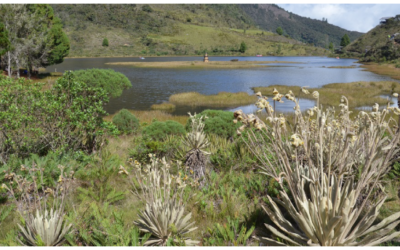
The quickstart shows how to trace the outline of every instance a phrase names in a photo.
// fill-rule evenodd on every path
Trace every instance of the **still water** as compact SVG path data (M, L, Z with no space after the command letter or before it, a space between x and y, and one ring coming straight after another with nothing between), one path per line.
M223 91L230 92L238 92L243 91L253 95L252 87L275 85L286 85L320 87L326 84L359 81L373 81L394 80L389 77L379 75L363 70L355 59L339 59L323 57L209 57L209 61L229 61L234 58L240 61L277 61L268 65L273 67L240 69L172 69L136 68L131 66L111 65L105 64L111 62L129 62L198 61L202 61L203 57L151 57L141 60L137 57L124 58L81 58L65 59L62 64L55 65L47 68L48 72L97 68L110 68L127 76L132 83L132 88L125 90L120 97L112 99L105 107L106 111L112 114L123 108L138 110L149 110L152 104L166 102L171 94L194 91L208 95ZM194 112L199 112L207 107L199 107L195 109L190 107L178 107L173 114L185 114L189 111ZM277 111L288 112L293 110L291 104L277 106ZM304 108L314 107L314 102L307 100L301 100L300 105ZM352 66L356 68L327 68L333 66ZM292 64L279 63L283 61L296 62ZM240 108L252 109L251 105ZM233 110L237 107L229 107Z

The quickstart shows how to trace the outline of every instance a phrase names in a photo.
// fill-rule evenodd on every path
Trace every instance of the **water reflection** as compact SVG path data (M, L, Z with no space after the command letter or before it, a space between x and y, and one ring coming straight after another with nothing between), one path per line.
M388 100L390 103L389 107L398 107L398 101L397 97L395 97L391 95L382 95L378 97L380 97ZM372 111L372 105L370 106L363 106L355 108L358 110L365 111ZM381 110L387 107L387 105L380 105L379 108Z
M295 106L294 102L286 100L285 99L283 103L276 102L276 107L275 105L276 112L281 112L285 113L289 112L293 112ZM241 107L227 109L227 111L235 111L241 109L244 113L248 114L255 113L258 109L253 103L252 105L240 106ZM301 111L305 111L316 106L316 105L315 101L307 99L299 99L299 103ZM262 112L266 112L264 109Z

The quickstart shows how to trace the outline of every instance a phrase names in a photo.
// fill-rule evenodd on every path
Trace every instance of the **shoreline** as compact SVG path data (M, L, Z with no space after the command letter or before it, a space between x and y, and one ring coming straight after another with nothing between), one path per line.
M173 61L171 62L114 62L106 63L106 65L120 65L136 67L143 68L243 68L266 67L271 67L268 65L264 65L267 64L279 63L282 64L293 64L299 62L279 61L210 61L206 63L202 61Z
M155 58L176 57L199 57L203 58L205 56L203 55L163 55L159 56L155 55L148 56L144 55L136 55L134 56L109 56L89 57L78 57L80 56L74 57L66 57L63 59L83 59L88 58L86 59L106 58L135 58L142 57L142 56L146 58ZM332 58L334 57L325 56L327 55L322 56L302 55L303 56L295 55L287 55L283 56L275 55L267 55L261 57L324 57ZM258 57L255 55L209 55L209 58L216 57ZM342 58L345 59L359 59L357 58Z

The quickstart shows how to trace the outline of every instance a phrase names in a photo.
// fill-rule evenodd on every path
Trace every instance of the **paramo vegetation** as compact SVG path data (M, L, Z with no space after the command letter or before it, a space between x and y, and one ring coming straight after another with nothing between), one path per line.
M113 116L113 122L102 121L105 114L102 105L108 101L107 91L79 81L73 72L67 72L49 89L43 89L43 84L33 84L29 80L1 78L1 168L1 214L0 245L134 246L158 245L163 246L200 245L204 246L245 245L370 245L395 244L400 214L388 209L391 201L398 200L395 186L398 168L396 161L399 149L398 117L400 108L374 106L371 112L359 112L357 116L350 115L347 97L342 97L340 107L325 109L317 106L302 114L294 92L282 94L274 88L272 101L258 92L257 108L266 110L267 116L262 119L255 115L247 115L240 111L232 112L207 110L199 114L189 116L186 127L174 121L143 123L126 109ZM294 102L296 106L295 115L277 115L273 107L284 101ZM302 88L303 94L312 96L319 104L320 93Z
M122 110L109 119L103 108L110 98L121 95L124 89L131 87L129 80L118 72L95 69L65 73L51 85L21 78L20 68L33 73L33 68L60 62L69 52L69 43L49 5L1 5L0 50L9 76L0 76L0 246L261 246L356 246L397 245L400 219L398 189L400 171L399 154L399 107L374 105L371 112L351 110L352 105L346 96L339 96L339 104L324 108L325 91L285 88L285 93L280 93L278 89L261 89L254 98L255 105L264 113L246 114L240 110L233 112L209 110L188 116L178 121L154 118L145 120L140 112ZM293 90L316 100L316 106L302 113L298 97ZM277 114L275 107L285 101L294 103L295 109L292 115ZM140 11L151 14L154 10L145 4ZM19 22L8 22L14 17L21 17ZM89 11L87 18L95 18Z

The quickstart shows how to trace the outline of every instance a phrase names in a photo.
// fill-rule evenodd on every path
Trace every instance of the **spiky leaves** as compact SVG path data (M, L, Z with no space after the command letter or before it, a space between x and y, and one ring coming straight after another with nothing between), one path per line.
M191 213L184 216L185 206L179 205L179 201L175 195L172 199L168 197L166 200L160 199L147 203L144 211L139 215L139 219L135 224L144 232L150 233L154 236L153 239L146 241L144 245L160 245L165 246L169 238L171 237L175 243L179 244L183 240L186 246L195 245L199 243L184 237L184 235L197 229L197 227L192 227L194 222L190 223Z
M141 231L152 234L152 238L146 241L145 245L160 245L165 246L169 240L178 245L196 245L199 241L193 241L185 235L193 231L198 227L192 227L194 222L190 223L191 213L185 214L185 206L182 201L183 190L186 185L185 180L178 176L174 176L169 173L170 166L164 159L160 160L152 157L150 165L147 165L142 168L139 163L135 163L135 168L134 175L136 183L132 181L133 193L146 203L145 209L140 213L139 218L135 223Z
M200 186L203 186L205 182L205 170L207 159L206 155L210 154L204 150L209 144L209 142L203 130L205 125L204 120L207 118L202 116L197 118L196 115L193 116L189 113L191 121L191 131L187 133L186 137L183 140L184 145L186 145L189 150L185 157L185 164L193 173L195 179L199 179Z
M350 118L349 104L346 97L342 97L339 114L335 115L333 107L323 111L318 107L309 110L308 115L303 115L297 100L292 93L288 93L287 98L295 103L295 113L293 126L281 126L281 121L267 112L267 123L262 122L261 136L257 136L249 129L249 145L251 150L263 164L261 168L263 172L279 181L282 189L279 200L269 198L271 206L263 208L277 227L266 225L273 235L285 240L283 244L271 238L263 238L271 245L319 245L323 246L376 245L388 240L400 234L390 232L399 222L400 213L390 216L377 225L372 226L386 197L369 206L366 205L373 191L382 186L382 178L390 169L391 163L399 149L397 145L400 138L400 133L395 132L389 124L397 121L392 118L385 119L391 110L396 114L396 109L389 107L381 111L376 105L370 113L362 112L354 119ZM254 127L254 117L236 110L237 118L247 127ZM313 97L319 100L319 94L314 92ZM284 189L290 189L290 196ZM291 216L293 220L288 220L287 215ZM352 181L357 175L357 182ZM303 92L309 92L303 88ZM260 99L265 98L259 95Z
M65 222L63 226L64 214L59 210L55 210L51 209L50 213L46 209L42 215L42 211L36 210L36 215L31 214L26 222L26 226L22 227L19 223L18 225L22 233L22 235L29 245L36 246L58 246L62 245L65 240L65 236L71 228L72 224L66 225ZM19 242L23 245L25 244L18 239Z
M353 179L347 179L343 184L343 178L338 178L332 174L331 184L327 185L328 181L328 177L325 173L323 182L317 179L314 183L309 183L310 193L306 195L305 188L306 179L304 177L298 184L299 195L290 200L289 196L284 192L280 192L282 200L269 198L271 206L262 206L277 228L266 224L266 227L276 236L284 240L284 242L279 242L271 238L261 238L271 245L306 245L329 246L369 246L378 245L400 235L400 232L389 233L400 223L400 212L388 217L376 225L371 226L379 214L379 210L386 198L385 196L367 210L363 217L360 212L364 207L356 206L357 199L361 191L361 185L354 185ZM290 215L296 223L294 224L287 219L287 213L283 213L278 205L281 205Z

